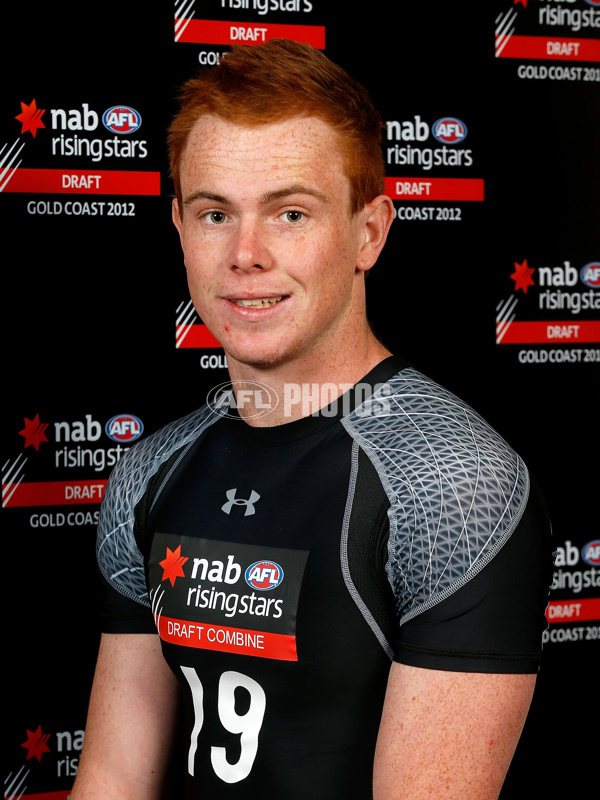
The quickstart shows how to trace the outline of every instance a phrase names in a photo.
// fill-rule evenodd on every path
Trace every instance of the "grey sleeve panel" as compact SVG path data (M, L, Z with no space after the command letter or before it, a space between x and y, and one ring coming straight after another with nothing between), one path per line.
M529 476L523 461L496 432L469 406L433 381L411 368L401 371L343 420L346 429L368 456L376 469L390 502L389 517L390 529L386 570L396 599L400 625L440 602L469 581L490 561L512 534L525 509L529 492Z
M208 426L217 421L219 416L205 406L189 415L166 426L137 444L120 459L110 476L101 506L97 533L96 554L100 571L111 586L122 595L146 606L150 606L145 576L144 560L136 541L134 533L134 520L135 508L146 491L150 480L158 471L163 463L179 449L183 455Z

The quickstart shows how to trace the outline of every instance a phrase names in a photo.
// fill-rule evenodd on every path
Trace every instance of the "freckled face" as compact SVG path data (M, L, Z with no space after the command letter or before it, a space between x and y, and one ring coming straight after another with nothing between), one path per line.
M264 366L301 359L305 364L330 359L337 349L351 347L352 335L364 314L364 278L356 263L364 237L363 212L350 216L349 205L350 188L334 130L317 118L297 118L270 125L244 127L205 115L193 128L181 162L182 213L174 207L174 220L181 236L191 296L199 315L232 359L244 364Z

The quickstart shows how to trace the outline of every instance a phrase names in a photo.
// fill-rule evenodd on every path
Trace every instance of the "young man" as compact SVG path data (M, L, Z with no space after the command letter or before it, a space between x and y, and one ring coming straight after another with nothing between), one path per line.
M181 238L190 290L199 315L225 349L237 404L211 403L141 442L116 467L103 503L97 555L106 587L105 632L102 638L81 763L72 798L159 798L173 760L184 776L180 797L378 800L497 798L530 704L538 663L547 591L547 522L523 462L472 409L387 351L369 329L365 309L365 276L382 251L393 216L392 202L384 194L379 119L363 89L321 54L306 46L280 41L253 48L234 48L217 67L187 84L169 138L176 195L172 214Z

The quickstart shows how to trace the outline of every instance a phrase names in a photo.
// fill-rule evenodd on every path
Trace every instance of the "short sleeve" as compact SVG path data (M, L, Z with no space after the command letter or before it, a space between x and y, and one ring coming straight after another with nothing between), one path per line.
M467 672L533 673L538 670L541 657L542 633L546 626L545 611L552 571L552 553L550 525L542 495L533 480L525 512L512 535L494 557L477 575L447 598L412 618L400 627L394 647L394 660L413 666Z
M462 671L537 671L551 571L550 526L543 502L522 459L498 433L464 401L410 367L400 372L344 421L347 430L368 461L382 489L365 493L365 499L384 496L387 509L386 551L383 569L393 600L394 626L373 600L375 586L364 603L373 620L373 631L380 630L392 658L409 664ZM357 481L358 495L367 474L363 458Z
M104 632L153 632L155 629L147 585L144 553L145 533L140 534L151 502L155 499L164 477L172 470L205 429L217 419L206 406L170 424L133 446L116 465L110 476L101 506L96 543L96 558L100 574L99 607L100 623Z
M98 578L97 605L100 631L104 633L156 633L157 631L153 615L150 608L126 597L115 590L105 579L100 572Z

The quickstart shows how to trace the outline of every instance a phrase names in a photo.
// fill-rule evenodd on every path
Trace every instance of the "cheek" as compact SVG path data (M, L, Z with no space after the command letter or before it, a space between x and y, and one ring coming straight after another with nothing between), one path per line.
M327 247L323 248L321 262L323 266L320 272L320 277L331 293L335 293L351 283L355 273L356 261L356 254L346 236L331 237Z
M201 279L205 280L209 278L211 266L218 262L218 253L214 246L208 241L196 235L192 236L187 236L184 234L182 241L184 260L189 279L197 282Z
M318 236L311 240L307 240L303 249L304 255L304 261L309 269L312 268L315 274L326 277L329 281L342 279L352 261L353 247L346 228L331 227L320 232Z
M200 304L203 298L208 292L212 279L207 267L211 260L206 258L207 254L203 248L195 247L184 248L184 262L189 290L196 307Z

